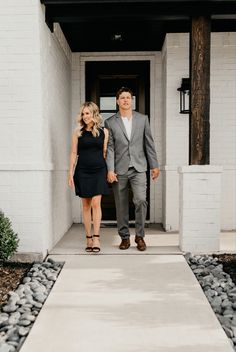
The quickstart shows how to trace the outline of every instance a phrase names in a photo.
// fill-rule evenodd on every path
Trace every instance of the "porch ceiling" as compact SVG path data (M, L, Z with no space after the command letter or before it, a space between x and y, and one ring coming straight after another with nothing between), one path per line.
M179 32L189 32L191 16L196 15L210 15L212 19L212 31L236 31L236 0L207 0L203 1L191 0L98 0L40 0L46 7L46 22L52 31L53 23L59 22L72 51L76 52L87 51L126 51L161 50L166 33Z

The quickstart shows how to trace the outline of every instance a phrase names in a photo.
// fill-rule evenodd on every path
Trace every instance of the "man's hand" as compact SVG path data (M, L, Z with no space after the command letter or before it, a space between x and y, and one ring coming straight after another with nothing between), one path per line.
M118 174L116 174L112 171L108 171L107 178L107 179L109 183L118 182L117 175Z
M153 180L157 179L160 173L160 169L158 168L154 168L149 171L151 171L151 175L152 179Z

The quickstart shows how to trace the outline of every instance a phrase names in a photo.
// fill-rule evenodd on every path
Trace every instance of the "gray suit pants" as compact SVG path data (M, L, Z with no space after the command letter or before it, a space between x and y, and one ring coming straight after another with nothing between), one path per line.
M129 231L129 211L128 188L128 183L130 183L133 194L133 200L135 207L135 231L136 235L143 237L145 235L144 231L147 209L146 193L147 183L146 176L146 172L139 173L133 168L129 168L126 174L117 176L119 182L114 182L112 185L115 199L116 207L116 211L118 232L122 239L129 238L130 234Z

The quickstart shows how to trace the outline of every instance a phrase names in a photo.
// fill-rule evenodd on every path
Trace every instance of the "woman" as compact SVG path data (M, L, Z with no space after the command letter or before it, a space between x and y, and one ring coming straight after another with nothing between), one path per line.
M83 219L86 233L87 243L86 252L100 252L100 244L99 235L101 219L101 199L102 195L110 194L106 178L107 172L105 160L108 140L108 130L102 127L102 119L100 115L98 106L92 102L85 102L81 107L78 120L80 126L73 132L72 139L72 143L70 159L69 174L68 183L71 188L75 186L75 191L76 195L82 198L83 212ZM93 237L91 234L91 223L93 220Z

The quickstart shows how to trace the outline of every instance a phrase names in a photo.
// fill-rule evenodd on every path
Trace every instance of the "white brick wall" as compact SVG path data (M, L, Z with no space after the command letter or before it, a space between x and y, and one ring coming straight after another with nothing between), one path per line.
M179 201L178 197L179 193L179 176L177 170L178 165L188 165L188 115L179 114L179 94L177 90L181 83L181 79L189 76L188 40L188 34L167 34L164 45L162 49L162 61L163 73L162 77L163 85L163 137L164 141L163 152L163 177L165 180L165 186L163 189L163 225L166 231L173 231L178 230L179 224L179 212L178 214Z
M221 228L225 230L236 229L236 33L212 33L211 56L211 95L210 118L211 129L210 134L210 159L211 165L223 165L222 188ZM176 90L180 85L182 77L188 77L188 34L167 34L163 51L163 67L166 73L166 77L163 76L164 88L164 93L166 96L164 112L164 128L165 152L164 156L165 160L164 174L166 187L163 191L163 202L165 205L164 209L163 223L167 230L178 230L178 211L179 207L178 198L178 186L172 187L178 183L178 177L177 166L188 164L188 115L184 115L178 114L179 104L179 97Z
M221 225L223 229L227 230L236 229L236 33L212 33L211 64L211 121L210 158L211 164L218 164L223 165L222 186L222 198Z
M45 16L42 5L40 10L40 53L42 97L43 135L43 148L44 159L53 163L53 170L51 174L51 186L50 193L52 220L52 233L47 237L49 241L46 248L51 248L64 234L68 229L72 223L70 192L68 188L67 183L71 137L71 75L72 55L69 47L59 25L54 26L56 27L53 36L45 24Z
M1 52L0 59L0 116L1 130L0 147L1 163L18 163L20 154L20 162L25 163L29 163L37 161L43 161L41 137L42 122L41 117L40 84L39 37L37 6L37 1L23 0L19 5L19 1L2 2L0 6L0 48Z
M64 49L62 49L63 35L58 40L56 35L52 35L45 23L44 8L38 0L24 0L20 2L16 0L11 0L1 4L0 21L0 127L0 208L12 219L13 228L20 234L20 252L37 252L45 255L47 250L61 237L71 224L69 192L67 186L67 174L70 139L71 73L69 57L70 53L64 39Z
M180 246L183 251L198 252L213 252L219 250L220 221L221 195L221 177L222 167L211 166L207 165L192 165L179 168L180 176L180 205L179 209L180 213Z

